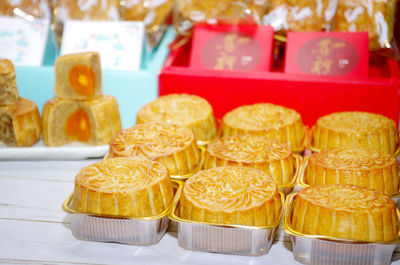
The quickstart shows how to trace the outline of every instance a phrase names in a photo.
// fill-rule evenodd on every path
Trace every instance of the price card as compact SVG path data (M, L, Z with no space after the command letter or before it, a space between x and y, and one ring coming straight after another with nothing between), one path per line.
M144 35L144 26L143 22L131 21L89 21L67 20L64 25L64 29L61 50L61 55L80 52L91 51L96 51L100 53L101 59L101 64L103 69L123 70L138 70L140 69Z
M35 19L31 21L19 18L4 17L0 17L0 58L5 58L13 61L14 65L21 66L41 66L43 61L46 44L49 28L49 20L45 19Z

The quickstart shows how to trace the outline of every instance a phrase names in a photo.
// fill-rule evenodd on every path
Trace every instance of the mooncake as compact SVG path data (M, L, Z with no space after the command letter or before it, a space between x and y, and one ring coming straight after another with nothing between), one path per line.
M387 242L398 238L399 224L395 203L391 198L380 192L362 187L351 185L334 184L328 185L313 186L300 190L294 198L293 204L293 208L290 220L290 226L296 231L303 234L314 235L320 235L343 239L369 241Z
M69 54L61 56L56 59L54 68L55 74L55 79L54 92L57 97L66 99L83 100L89 100L102 95L102 75L100 61L100 55L96 52L84 52L82 53Z
M389 196L391 196L399 193L399 164L394 156L371 149L353 148L348 149L331 149L322 151L318 153L313 153L310 157L304 173L304 180L307 185L340 184L351 184L361 186L379 191Z
M81 101L57 98L53 98L46 102L43 109L43 141L48 146L59 146L76 141L92 145L108 145L115 134L121 130L121 120L117 101L112 95L105 95L92 100Z
M15 69L13 64L10 60L6 59L0 59L0 105L12 105L17 104L19 99L19 95L16 82L16 76Z
M260 169L272 177L278 186L290 184L295 176L295 159L292 154L291 150L286 143L281 143L275 140L271 140L263 136L247 135L235 135L218 139L207 145L204 161L204 169L207 169L222 166L245 166Z
M291 147L294 152L300 152L304 150L305 131L300 114L294 110L282 106L266 103L261 103L257 104L241 106L227 113L222 120L222 137L237 135L244 135L249 134L266 136L271 139L275 139L281 142L286 143Z
M242 225L253 226L271 226L279 223L280 216L282 209L281 200L278 192L278 188L273 179L261 170L246 167L230 166L225 166L201 171L187 180L181 192L179 214L182 219L209 223Z
M361 147L379 150L386 153L393 154L395 153L398 146L398 137L397 127L394 121L384 116L377 114L365 112L360 112L355 111L351 112L340 112L329 114L318 119L313 130L313 147L320 150L337 148L354 147Z
M147 217L159 215L170 206L173 198L173 189L168 170L160 163L146 159L132 158L110 158L90 165L81 169L75 178L75 186L73 200L73 207L77 212L105 215L136 217Z
M195 136L197 141L209 141L215 138L217 133L216 123L212 107L205 99L194 95L182 94L172 94L170 95L163 96L147 104L140 109L137 114L137 123L142 123L155 121L156 122L164 122L181 126L187 127L193 130Z
M33 101L20 97L17 104L0 106L0 140L9 146L22 147L26 147L31 146L39 140L41 135L41 121L39 112L37 107Z
M171 175L186 175L191 173L197 169L201 160L201 153L196 141L193 133L190 129L171 124L151 122L136 125L130 128L122 130L116 134L110 143L110 157L127 157L136 156L143 157L160 162L167 167Z

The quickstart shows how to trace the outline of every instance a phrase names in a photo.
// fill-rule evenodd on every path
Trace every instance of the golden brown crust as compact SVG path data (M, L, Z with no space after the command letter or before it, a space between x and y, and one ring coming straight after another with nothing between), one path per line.
M140 109L137 114L137 124L148 122L164 122L174 124L192 129L197 140L200 141L209 141L215 138L217 131L215 119L211 105L204 99L197 96L185 94L170 94L172 95L163 96L147 104Z
M173 198L172 184L169 177L168 171L164 166L157 162L145 159L131 158L110 158L85 167L76 175L73 205L75 210L80 212L104 215L126 216L133 217L145 217L158 215L168 208Z
M283 143L260 136L250 135L241 136L240 134L235 136L225 137L216 140L207 145L207 149L205 153L204 168L207 169L222 166L245 166L259 169L273 177L278 186L292 183L295 172L295 160L290 149L287 144Z
M305 131L300 114L294 110L277 105L266 103L242 106L227 113L222 120L222 137L237 135L244 135L249 134L266 136L271 139L275 139L281 142L286 143L291 147L294 152L302 151L304 148Z
M102 95L102 74L100 62L100 55L96 52L84 52L82 53L69 54L61 56L56 59L54 68L55 74L55 79L54 92L56 96L64 99L87 100L93 99Z
M336 11L337 4L337 0L321 0L317 1L313 0L304 0L300 1L290 0L270 0L268 13L263 18L264 24L273 26L276 31L284 35L288 31L320 31L329 28Z
M18 103L19 95L16 82L16 78L15 69L13 64L10 60L6 59L0 59L0 106L3 105L14 105Z
M378 241L390 241L398 238L399 226L395 203L391 198L377 191L351 185L336 185L330 185L312 186L299 191L296 196L293 203L293 210L290 221L292 226L295 231L306 234L318 235L322 235L339 238L355 240Z
M118 133L110 143L110 157L127 157L134 156L145 157L159 162L165 165L168 169L171 175L185 175L190 173L197 169L199 165L201 156L200 151L195 140L193 132L190 129L171 124L150 122L150 123L138 124L130 128L122 130Z
M282 207L277 187L273 179L263 172L259 170L246 167L225 166L201 171L187 180L183 188L180 199L180 217L187 220L224 224L231 224L257 226L263 226L274 225L278 220Z
M337 11L333 22L332 29L336 31L351 31L368 32L369 36L369 44L370 50L378 50L378 49L390 47L390 43L393 37L394 19L396 0L374 0L370 1L354 0L339 0Z
M43 113L43 141L48 146L58 146L66 144L73 141L78 141L92 145L104 145L108 144L116 133L121 130L121 120L117 101L112 95L105 95L92 100L83 101L79 101L56 98L51 99L44 104ZM78 129L70 136L66 128L68 119L77 112L83 113L86 119L82 120L79 125L82 129ZM84 130L88 130L88 137L83 139L79 136Z
M396 158L391 155L370 149L352 148L348 149L332 149L323 151L319 153L313 153L309 159L308 164L305 170L305 175L304 179L306 184L311 185L334 184L351 184L361 186L379 191L391 196L399 193L400 186L399 181L399 166Z
M313 132L313 147L322 150L332 148L359 147L375 149L386 153L393 154L395 153L398 146L398 134L395 122L384 116L378 114L363 112L338 112L327 115L318 119Z
M39 140L41 135L41 121L38 109L34 102L24 98L20 97L16 105L8 105L0 106L0 140L9 146L15 146L20 147L31 146Z

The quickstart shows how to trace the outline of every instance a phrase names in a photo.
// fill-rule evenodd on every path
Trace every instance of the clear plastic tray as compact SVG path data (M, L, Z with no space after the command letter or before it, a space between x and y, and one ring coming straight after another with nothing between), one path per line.
M156 216L136 218L112 216L101 216L78 212L73 209L73 194L71 194L64 203L62 208L66 212L70 214L71 220L71 227L72 233L76 238L89 241L110 242L143 246L155 244L159 242L167 230L169 221L168 217L174 201L171 204L164 212ZM174 190L177 191L181 185L181 182L174 181Z
M244 226L240 225L219 224L199 222L181 219L179 216L179 201L174 199L175 203L170 214L170 219L174 221L178 224L178 245L185 249L197 251L248 256L260 256L268 253L271 246L274 240L275 234L279 225L281 215L275 224L267 227ZM283 206L284 195L280 193ZM176 198L180 198L180 192L178 192Z
M346 240L324 236L302 234L295 231L290 227L288 219L292 212L292 203L293 197L297 194L293 193L288 196L285 203L285 209L283 219L283 228L290 238L292 242L293 252L294 258L301 263L317 265L317 264L332 265L340 264L341 265L389 265L391 262L393 252L399 242L399 236L396 240L389 242L365 242ZM397 211L398 217L399 215L399 211Z

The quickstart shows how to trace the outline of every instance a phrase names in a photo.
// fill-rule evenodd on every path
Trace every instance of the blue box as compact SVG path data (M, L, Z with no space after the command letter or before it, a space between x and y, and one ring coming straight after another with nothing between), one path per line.
M123 129L133 126L136 122L136 114L139 108L145 104L157 98L158 94L158 76L165 59L169 52L169 44L174 38L174 31L170 27L165 34L159 46L149 52L144 47L142 58L141 69L137 71L129 71L103 70L103 93L113 95L117 98L121 115ZM56 56L56 51L49 38L43 65L42 67L24 67L20 66L16 67L17 83L20 95L35 102L41 112L46 101L53 97L54 75L53 63Z

